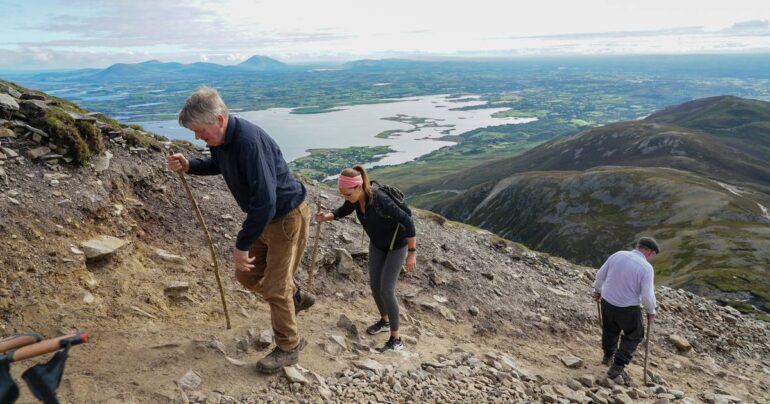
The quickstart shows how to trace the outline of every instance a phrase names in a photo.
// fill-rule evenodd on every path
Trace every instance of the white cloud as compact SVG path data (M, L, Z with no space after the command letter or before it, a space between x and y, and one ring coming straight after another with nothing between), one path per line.
M38 0L37 7L48 11L14 18L13 10L37 11L30 5L3 9L12 11L5 21L14 21L0 28L0 49L32 55L0 56L0 67L62 67L77 64L72 55L84 55L80 66L107 65L117 62L135 62L143 53L154 59L188 62L206 60L216 63L237 63L257 53L288 61L370 57L377 55L455 55L472 53L478 55L519 54L645 52L722 52L727 44L745 52L770 49L770 9L764 0L731 0L730 7L713 0L651 0L639 1L593 0L571 1L543 0L520 5L513 1L477 0L470 4L431 0L391 0L386 3L346 0L323 2L315 0L233 0L203 1L139 0L108 2L92 0Z

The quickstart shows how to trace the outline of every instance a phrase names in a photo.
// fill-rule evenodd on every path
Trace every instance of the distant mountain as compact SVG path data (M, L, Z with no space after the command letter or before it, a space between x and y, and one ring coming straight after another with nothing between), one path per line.
M279 61L265 56L255 55L237 65L238 67L247 69L256 70L275 70L284 69L290 66Z
M686 103L657 112L643 120L611 124L545 143L519 156L479 166L409 190L410 195L444 194L430 208L451 219L478 226L532 247L582 263L598 265L609 255L642 234L649 234L659 238L664 250L655 263L661 281L716 297L728 292L751 292L770 302L770 218L770 153L766 146L770 140L770 131L758 130L770 122L770 103L733 97L714 97Z
M191 79L198 79L225 75L246 74L256 71L268 71L272 72L291 69L290 66L271 58L257 55L252 57L237 65L230 66L201 62L186 64L174 62L161 62L157 60L153 60L132 64L118 63L101 70L89 69L78 70L64 73L49 73L35 76L35 80L66 81L71 80L101 82L161 80L165 78L174 78L185 77Z

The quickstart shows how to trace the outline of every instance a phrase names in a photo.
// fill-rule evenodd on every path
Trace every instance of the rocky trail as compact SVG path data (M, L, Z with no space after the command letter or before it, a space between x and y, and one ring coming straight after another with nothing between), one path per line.
M58 394L62 402L69 403L436 402L548 402L561 403L692 402L725 403L770 401L770 332L766 324L685 291L658 287L660 310L651 342L650 386L642 386L643 346L630 366L631 380L607 380L602 364L597 313L589 294L595 269L578 266L426 211L416 211L419 250L417 272L403 275L396 291L401 299L406 351L381 354L371 349L383 345L386 335L368 336L363 330L378 317L367 284L365 245L361 245L361 228L351 218L324 224L314 285L319 302L299 317L300 332L307 342L298 365L273 376L258 375L253 364L272 349L268 304L241 287L234 278L229 255L243 216L220 177L187 177L216 244L233 327L227 331L206 243L178 179L164 168L164 153L171 143L136 129L110 126L93 115L79 112L75 119L91 121L102 134L105 151L93 154L83 168L68 163L70 152L30 116L39 110L65 108L58 100L22 89L0 87L0 300L0 337L33 330L49 338L76 330L88 330L92 341L72 349ZM307 183L309 201L331 209L342 202L334 190ZM305 284L314 228L298 277ZM19 383L21 372L37 360L12 365L12 374ZM201 152L179 142L172 146L193 155ZM36 402L23 385L20 403Z

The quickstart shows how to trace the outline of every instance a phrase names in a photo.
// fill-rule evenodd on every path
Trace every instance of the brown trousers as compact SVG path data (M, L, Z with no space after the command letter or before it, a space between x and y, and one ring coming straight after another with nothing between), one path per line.
M246 288L261 295L270 305L272 327L277 345L284 351L293 350L300 343L294 308L293 292L294 288L294 274L302 258L307 241L310 216L310 210L306 201L302 204L284 216L270 222L260 237L249 249L249 255L254 258L254 268L248 272L236 271L236 278Z

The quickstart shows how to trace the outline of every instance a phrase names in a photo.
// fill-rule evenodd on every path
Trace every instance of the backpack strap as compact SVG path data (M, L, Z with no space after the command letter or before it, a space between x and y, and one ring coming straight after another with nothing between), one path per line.
M392 251L393 249L396 238L400 225L400 223L397 223L390 245L389 250Z

